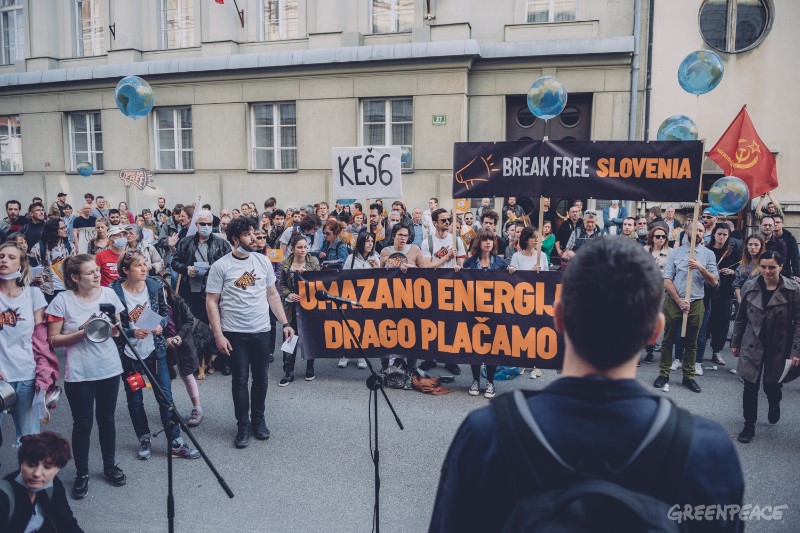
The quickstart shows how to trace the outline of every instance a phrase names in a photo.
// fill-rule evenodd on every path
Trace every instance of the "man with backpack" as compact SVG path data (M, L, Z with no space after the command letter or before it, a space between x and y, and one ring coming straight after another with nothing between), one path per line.
M663 297L661 274L650 256L632 240L612 237L585 243L564 274L560 300L555 305L554 326L563 335L564 357L562 377L541 391L517 391L497 397L490 406L471 413L457 432L444 463L430 527L430 532L509 531L634 531L742 531L740 512L745 483L736 450L720 425L680 409L663 395L653 395L635 380L638 355L644 346L655 342L665 325L660 305ZM595 303L600 301L615 313L597 313ZM696 512L698 508L716 510L712 513Z

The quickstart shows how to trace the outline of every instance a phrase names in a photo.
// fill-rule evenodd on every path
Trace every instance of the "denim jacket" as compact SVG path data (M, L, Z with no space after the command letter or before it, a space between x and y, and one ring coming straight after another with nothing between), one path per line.
M147 290L149 297L150 309L162 316L161 325L162 329L166 327L169 317L169 313L163 291L163 284L157 277L149 276L145 281ZM127 306L122 287L123 279L117 279L110 284L110 287L119 298L125 309L120 315L121 324L125 334L129 337L133 336L135 329L131 327ZM154 335L154 343L157 357L164 357L166 354L166 342L163 333L158 335ZM117 337L116 342L120 356L125 362L128 358L124 353L124 349L126 345L124 339ZM140 354L144 359L150 354Z

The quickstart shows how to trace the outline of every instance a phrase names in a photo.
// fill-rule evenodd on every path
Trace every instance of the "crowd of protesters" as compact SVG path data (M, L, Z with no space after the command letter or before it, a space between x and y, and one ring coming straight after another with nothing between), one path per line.
M23 436L40 432L33 404L35 393L52 389L61 374L53 349L65 349L64 387L73 416L72 447L78 472L71 495L78 500L88 494L90 439L93 421L97 420L104 477L115 486L125 485L126 477L116 462L116 401L121 381L125 390L132 428L126 431L139 440L139 459L151 457L150 432L141 393L120 376L140 372L148 365L167 395L159 401L173 456L191 459L199 457L167 419L173 392L169 375L180 376L192 405L188 426L199 426L203 418L199 381L216 372L230 376L237 429L234 446L246 448L252 436L263 441L271 436L264 416L268 364L274 361L278 330L286 340L297 332L298 276L306 271L325 269L436 268L530 271L564 270L582 246L597 238L624 238L636 241L652 255L664 278L666 327L661 343L648 345L642 362L651 364L660 350L660 373L653 386L665 387L672 371L681 370L683 384L694 392L702 392L694 377L702 375L706 345L710 343L712 364L727 366L720 353L730 337L733 355L743 355L738 371L745 382L743 443L753 438L759 383L763 379L771 423L780 418L780 362L794 355L800 339L800 253L794 236L784 228L782 207L768 194L756 207L757 232L747 236L708 208L696 227L689 212L681 223L674 207L653 207L635 217L616 199L599 212L574 201L562 216L546 198L539 228L539 212L528 215L512 196L496 211L491 199L483 199L476 210L453 214L432 197L426 208L409 208L402 202L335 203L333 210L323 201L294 208L281 206L274 197L264 201L262 213L254 202L214 211L210 205L169 204L161 197L154 208L132 213L124 201L113 207L104 198L87 193L79 210L73 210L63 192L48 208L36 197L23 212L21 201L5 201L7 217L0 221L0 313L12 313L19 327L0 330L0 378L14 385L19 401L12 410L18 446ZM98 343L84 339L83 324L100 314L100 304L109 305L143 361L118 337ZM471 365L470 395L494 398L496 367L485 365L486 386L481 389L481 365ZM406 373L402 388L415 389L414 377L425 377L438 363L409 358L402 362ZM297 352L283 352L281 388L293 384ZM757 354L748 348L767 328L785 328L780 342L764 337ZM162 316L155 329L139 329L135 323L146 309ZM315 380L314 359L305 360L305 381ZM445 364L445 370L454 376L462 372L457 364ZM732 308L740 310L731 334ZM344 369L351 361L341 357L337 365ZM383 372L396 360L382 360ZM357 360L356 367L364 370L367 361ZM686 335L680 334L686 316Z

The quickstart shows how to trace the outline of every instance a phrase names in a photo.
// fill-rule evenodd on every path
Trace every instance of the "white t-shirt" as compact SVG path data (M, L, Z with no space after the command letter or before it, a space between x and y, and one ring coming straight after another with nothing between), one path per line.
M267 288L277 282L272 263L265 255L250 253L247 258L239 259L230 252L211 265L206 284L207 293L220 294L219 304L221 319L221 327L224 332L257 333L270 331L269 308L267 297Z
M377 253L373 252L366 260L359 254L354 253L349 255L344 262L343 269L365 269L374 268L369 262L369 260L374 260L379 266L380 262L380 257Z
M27 381L35 378L36 365L33 353L32 340L35 324L34 312L47 306L43 293L39 288L25 286L20 294L12 299L0 293L0 370L6 377L9 382Z
M520 251L513 253L513 255L509 266L519 270L531 270L536 263L536 252L535 250L531 256L526 256ZM546 254L543 252L539 254L539 261L540 271L549 271L549 267Z
M66 347L66 361L65 382L77 382L107 379L122 373L122 367L117 348L112 337L101 343L95 343L85 339ZM68 334L78 332L90 318L104 316L100 311L100 304L112 304L117 314L123 311L123 305L111 288L101 287L100 297L93 302L86 302L79 299L69 290L58 294L47 308L46 313L55 317L64 318L62 333Z
M609 206L609 219L613 219L618 217L619 213L619 207L615 208ZM614 223L610 223L606 229L609 235L617 235L617 227Z
M448 233L443 239L438 238L435 232L423 240L420 247L422 252L423 257L427 260L437 260L445 255L448 251L452 249L453 241L452 234ZM457 240L457 257L463 259L466 255L463 241L459 238ZM450 259L438 268L453 268L456 264L454 259ZM431 251L431 244L433 245Z
M150 308L149 294L146 288L140 293L131 293L123 288L123 292L130 320L131 329L146 308ZM153 334L151 333L142 339L138 339L130 335L130 342L137 351L140 356L144 359L148 358L154 351L155 347ZM124 349L124 353L131 359L137 359L127 344ZM155 313L159 310L153 310Z

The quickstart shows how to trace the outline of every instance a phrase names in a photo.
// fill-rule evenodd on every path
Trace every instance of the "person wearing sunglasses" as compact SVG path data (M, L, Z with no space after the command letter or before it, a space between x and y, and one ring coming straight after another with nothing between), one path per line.
M661 226L655 226L648 232L647 243L644 248L654 259L662 275L669 256L672 251L668 245L668 238L667 231ZM646 355L643 361L648 364L653 363L655 344L646 345ZM625 222L632 221L629 217Z
M709 247L713 241L713 231L718 221L717 212L711 208L705 208L702 212L701 217L701 221L705 231L704 244Z
M421 249L423 257L427 261L430 268L454 268L458 270L462 265L466 256L466 252L462 239L456 239L457 250L453 246L453 238L450 231L453 220L452 216L447 210L440 208L433 211L431 215L436 232L428 235L422 243Z
M351 250L349 245L339 238L342 228L342 224L335 219L330 219L323 225L323 244L318 256L319 261L324 269L341 269Z

